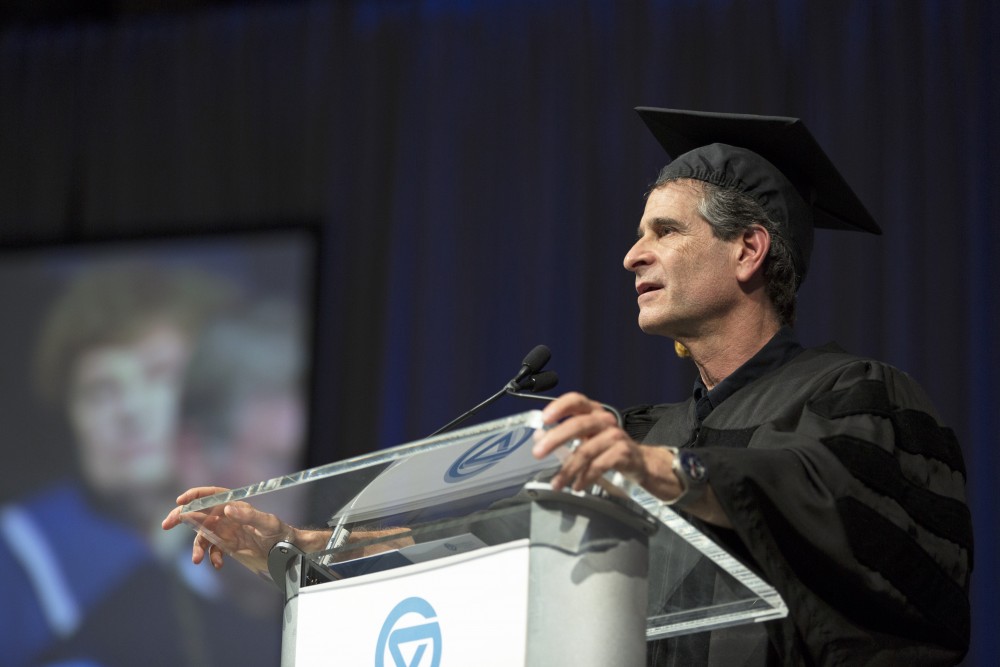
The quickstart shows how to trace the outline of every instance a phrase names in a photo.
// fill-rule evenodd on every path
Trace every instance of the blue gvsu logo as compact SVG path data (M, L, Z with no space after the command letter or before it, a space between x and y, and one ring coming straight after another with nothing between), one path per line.
M466 478L479 474L492 467L510 455L530 439L533 433L531 429L525 428L487 437L477 443L456 460L450 467L444 476L444 480L449 483L463 482Z
M439 667L441 656L441 630L436 618L437 614L431 605L420 597L410 597L397 604L388 615L381 629L376 648L375 667Z

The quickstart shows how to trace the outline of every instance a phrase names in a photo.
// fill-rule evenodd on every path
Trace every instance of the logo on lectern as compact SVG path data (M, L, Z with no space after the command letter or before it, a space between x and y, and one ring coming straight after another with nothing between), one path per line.
M381 628L376 649L375 667L438 667L441 659L441 633L434 608L425 600L418 597L410 597L397 604L388 615Z
M483 472L492 467L511 454L531 438L533 431L529 429L520 429L485 438L473 446L455 461L445 474L444 478L446 482L451 483L463 481L467 478Z

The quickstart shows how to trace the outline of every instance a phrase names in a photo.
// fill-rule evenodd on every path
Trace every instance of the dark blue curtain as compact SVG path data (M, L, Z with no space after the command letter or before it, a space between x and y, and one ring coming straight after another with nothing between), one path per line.
M515 371L525 352L538 342L550 345L563 389L578 389L616 405L681 399L689 389L694 369L673 355L671 342L647 338L636 328L631 276L620 267L643 206L643 192L665 159L632 110L636 104L803 117L885 229L882 238L820 231L810 274L800 294L799 336L809 345L835 339L850 350L892 362L920 380L964 444L977 544L974 590L974 647L967 664L988 664L1000 651L993 620L1000 614L998 519L998 298L997 126L1000 17L994 2L676 0L672 2L387 0L233 7L73 25L6 29L0 36L0 242L7 244L316 222L323 240L311 463L316 464L420 437L493 392ZM506 399L486 417L530 408Z

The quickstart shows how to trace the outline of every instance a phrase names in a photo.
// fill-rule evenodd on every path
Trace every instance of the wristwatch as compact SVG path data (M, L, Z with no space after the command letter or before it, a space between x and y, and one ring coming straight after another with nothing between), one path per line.
M681 509L695 502L704 496L708 482L708 470L697 453L689 449L680 449L676 447L666 447L673 455L672 469L682 489L680 494L672 500L666 501L666 504Z

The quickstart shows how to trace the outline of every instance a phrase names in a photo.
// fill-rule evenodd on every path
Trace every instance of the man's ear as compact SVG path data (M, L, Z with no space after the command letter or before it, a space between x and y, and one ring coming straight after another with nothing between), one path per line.
M764 227L758 224L753 224L745 230L737 240L738 255L737 260L737 278L739 282L744 283L749 282L756 275L762 275L764 262L770 249L770 235Z

